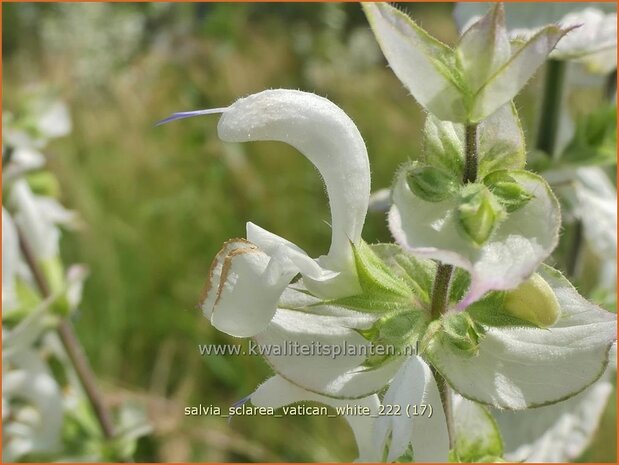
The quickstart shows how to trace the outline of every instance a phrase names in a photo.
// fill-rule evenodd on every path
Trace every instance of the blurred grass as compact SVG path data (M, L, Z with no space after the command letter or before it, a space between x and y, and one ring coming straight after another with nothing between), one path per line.
M418 155L423 114L384 62L357 4L208 5L5 4L4 9L4 108L10 109L24 88L43 82L55 89L70 106L75 127L71 135L49 145L49 164L61 181L64 203L81 213L86 228L65 236L62 246L67 262L84 262L92 269L76 325L93 367L106 384L111 400L134 399L146 405L157 429L153 440L141 444L139 458L152 461L351 461L355 452L352 436L342 419L314 418L236 418L229 424L217 417L183 417L184 406L209 403L224 408L245 396L270 375L270 369L257 357L200 357L196 344L237 341L213 329L195 306L211 260L226 239L245 235L245 221L251 221L296 243L314 257L326 252L330 241L329 212L321 180L308 161L284 144L264 142L240 145L225 144L216 137L217 117L203 117L154 128L153 123L175 111L226 106L239 97L268 88L287 87L312 91L331 99L350 115L364 137L370 157L373 190L388 186L399 163ZM448 4L406 5L422 25L450 44L456 36ZM390 240L383 214L369 214L363 236L369 242ZM616 454L616 442L607 443L608 453Z

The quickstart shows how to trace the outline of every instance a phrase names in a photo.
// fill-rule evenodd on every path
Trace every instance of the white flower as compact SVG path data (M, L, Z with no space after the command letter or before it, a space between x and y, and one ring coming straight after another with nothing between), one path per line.
M383 399L383 404L387 406L398 406L400 409L397 415L382 415L376 421L374 443L378 451L382 452L387 446L387 439L392 438L388 447L387 462L394 462L407 451L408 447L412 446L415 462L448 462L449 440L446 420L438 388L430 368L419 356L412 356L404 363L391 383ZM425 406L426 410L416 418L411 413L406 411L411 405L420 410L412 413L420 413ZM430 407L432 411L430 416Z
M15 208L14 220L23 233L37 260L43 262L57 257L59 252L59 245L60 233L58 225L71 225L75 220L75 213L67 210L54 199L48 197L35 195L30 188L26 180L18 179L11 185L10 196L10 203Z
M15 287L15 279L20 257L18 235L13 221L10 215L3 207L2 210L2 312L10 310L18 305Z
M5 355L3 349L3 374L2 378L3 410L4 415L4 405L10 409L10 416L5 420L3 417L3 462L14 462L24 455L32 453L48 453L57 451L60 444L60 438L63 416L63 404L60 389L49 369L41 359L39 354L32 349L26 349L13 354L10 358ZM22 401L16 404L12 405L12 401Z
M226 243L213 262L203 297L202 307L205 314L218 329L238 337L254 336L264 330L274 317L280 297L294 277L300 273L305 286L315 295L325 298L338 298L359 292L351 245L359 242L369 200L370 176L366 148L356 127L344 112L328 100L310 93L288 90L268 90L239 100L229 107L217 110L222 113L218 128L219 137L224 141L241 142L260 140L279 140L294 146L314 164L324 179L331 209L332 242L328 254L312 260L302 249L286 240L251 223L247 223L247 239L235 239ZM206 112L188 112L175 117L185 117ZM253 308L253 312L246 312L249 305Z

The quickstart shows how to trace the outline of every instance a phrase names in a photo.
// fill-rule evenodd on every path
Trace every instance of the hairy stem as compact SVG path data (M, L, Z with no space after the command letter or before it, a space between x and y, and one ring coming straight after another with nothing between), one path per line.
M88 398L105 438L110 439L114 437L114 430L111 418L105 406L96 384L95 376L91 370L85 355L78 339L75 334L73 327L66 318L57 329L58 335ZM45 277L39 266L31 249L24 236L18 228L20 248L33 276L40 293L45 298L50 297L51 293Z
M431 308L431 316L433 320L438 319L447 309L450 283L453 270L453 266L439 263L435 277L432 291Z
M431 300L431 319L436 320L448 310L450 284L453 273L453 266L447 264L439 263L437 269L433 286ZM465 129L465 163L463 177L463 184L475 182L478 174L478 163L477 124L468 124ZM444 412L446 418L450 449L454 449L456 440L455 432L451 390L444 377L432 366L432 371L438 387Z
M555 152L560 120L561 108L564 86L566 67L566 62L557 60L550 59L547 64L540 122L538 131L536 147L546 153L549 157L553 157Z
M463 182L466 184L471 182L475 182L477 178L478 164L477 128L478 124L468 124L465 129L465 162L463 178Z

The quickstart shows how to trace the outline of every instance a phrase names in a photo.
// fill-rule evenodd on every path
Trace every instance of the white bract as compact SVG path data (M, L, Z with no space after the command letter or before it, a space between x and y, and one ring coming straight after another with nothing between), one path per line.
M485 243L479 247L458 232L456 213L457 201L454 197L438 203L424 201L412 193L403 174L398 177L393 192L393 205L389 213L389 226L394 237L398 243L417 256L436 259L465 269L471 273L471 286L459 306L462 310L489 291L513 289L526 280L548 256L557 245L560 222L560 215L558 202L542 178L527 171L513 171L512 176L534 197L527 205L507 217Z
M504 14L502 4L496 4L489 13L468 29L454 50L430 36L401 11L384 3L364 3L363 7L374 32L391 68L416 100L426 109L442 120L473 123L481 121L502 106L512 100L544 61L560 39L569 30L553 25L544 27L525 42L511 43L504 25Z
M608 362L610 347L616 339L616 316L585 300L559 272L543 265L539 273L552 289L561 308L561 315L558 321L547 329L530 326L511 324L501 321L500 308L495 300L481 301L468 309L469 313L487 329L479 344L477 356L471 357L449 346L444 339L437 338L429 346L427 356L430 362L439 370L454 389L466 398L503 409L517 410L545 405L566 399L584 390L601 376Z
M617 19L615 5L611 3L584 3L559 2L539 4L532 8L528 5L509 3L505 6L507 17L507 24L512 38L528 39L534 35L546 24L555 22L566 28L579 26L558 43L555 50L550 53L550 57L559 60L569 60L581 63L592 73L607 74L617 67L616 49L617 45ZM487 4L479 3L458 3L453 14L460 30L465 31L486 12Z
M569 462L578 459L589 445L599 426L600 421L613 390L613 380L616 376L616 344L610 354L609 364L602 378L581 393L563 402L543 407L519 412L495 411L493 413L504 434L506 454L506 460L515 461L546 462Z

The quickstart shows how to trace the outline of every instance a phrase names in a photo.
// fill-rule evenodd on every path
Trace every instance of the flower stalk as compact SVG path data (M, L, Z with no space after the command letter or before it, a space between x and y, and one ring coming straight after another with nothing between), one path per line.
M58 336L70 360L96 416L104 436L108 440L114 437L114 427L110 416L105 406L101 395L96 385L95 378L70 321L64 319L57 329ZM44 275L35 258L34 254L23 233L17 228L20 247L26 262L32 274L37 287L44 299L51 296L50 288Z
M447 311L449 298L449 292L450 284L453 273L453 266L447 264L439 263L437 269L432 291L431 308L431 319L436 320ZM465 162L463 178L463 184L475 182L477 178L478 166L478 151L477 134L478 124L472 123L465 126ZM451 390L444 377L435 369L435 368L431 368L438 387L446 419L449 438L449 446L451 450L455 447L455 432Z
M463 178L463 183L466 184L476 181L478 168L478 157L477 132L478 124L474 123L466 125L465 130L465 162Z

